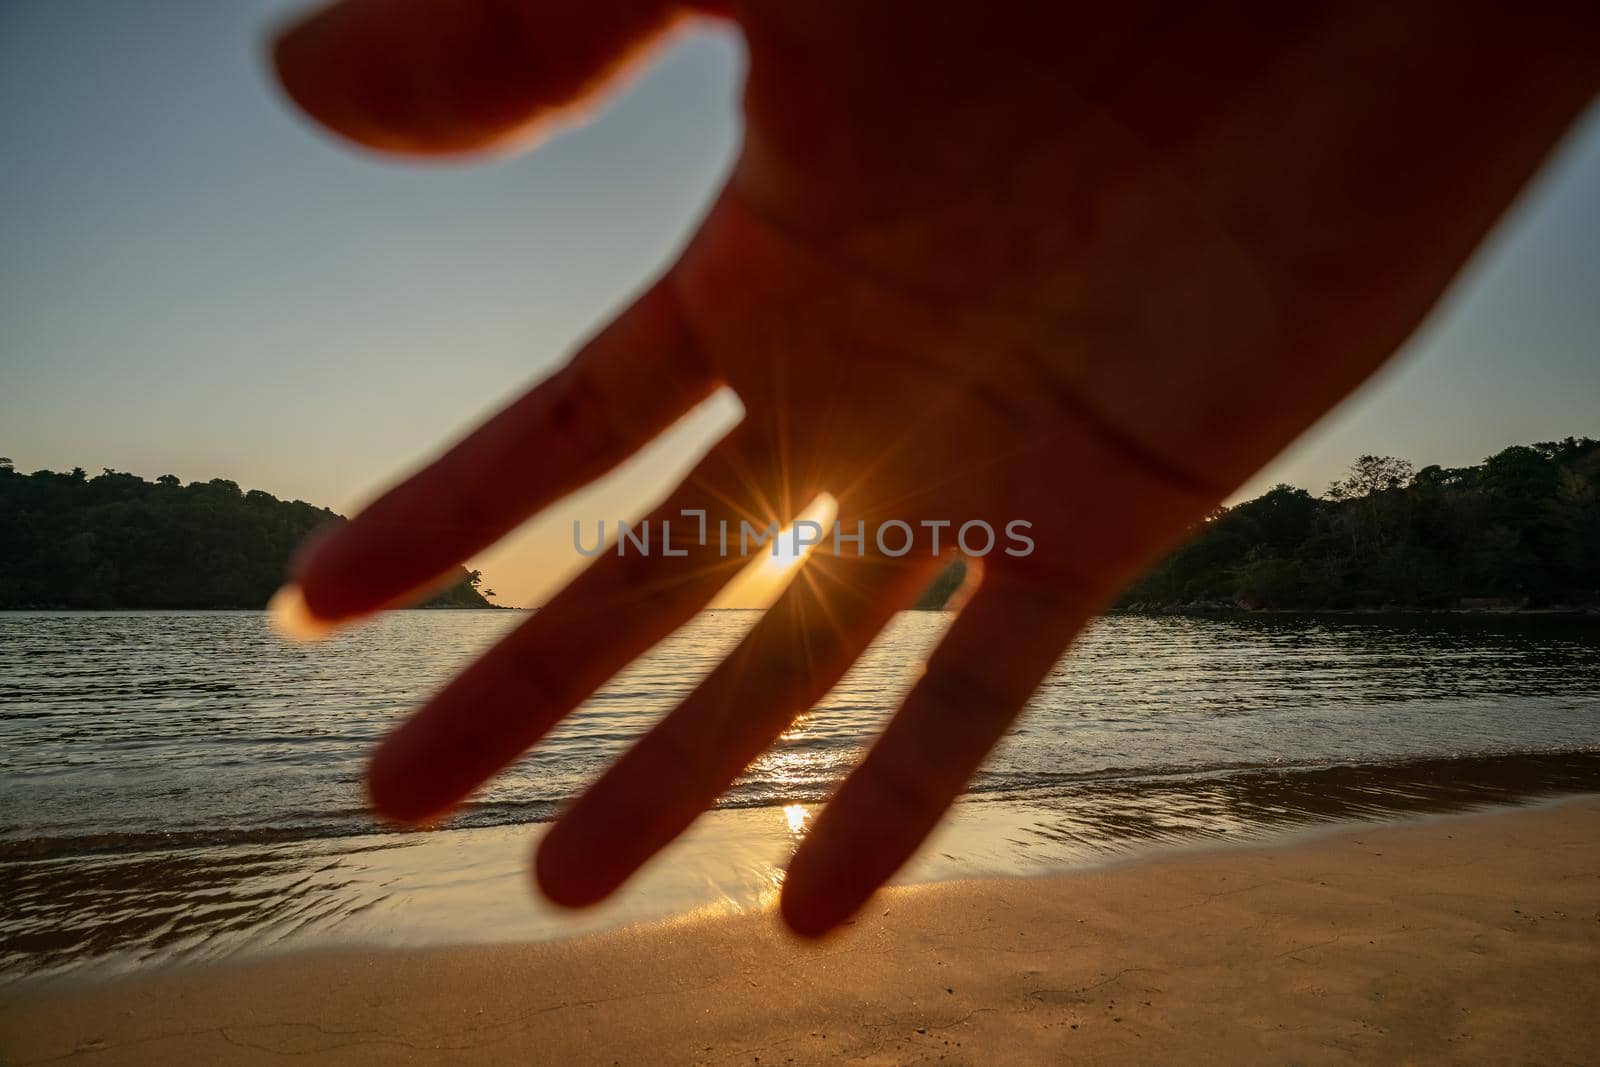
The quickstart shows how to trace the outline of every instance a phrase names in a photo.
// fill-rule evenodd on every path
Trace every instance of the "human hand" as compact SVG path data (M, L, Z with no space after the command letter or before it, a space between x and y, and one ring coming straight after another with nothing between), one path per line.
M1264 6L1253 14L1143 5L773 2L726 10L749 42L745 143L726 187L679 261L563 369L301 556L294 577L307 612L324 623L342 623L395 603L622 460L721 384L738 393L747 415L650 518L791 519L821 491L836 498L841 526L936 520L1030 523L1031 556L989 555L976 587L883 736L840 788L791 861L781 908L795 931L818 936L844 920L913 853L1083 625L1147 564L1395 350L1595 89L1595 18L1581 7L1505 13L1457 5ZM359 143L403 154L465 153L528 140L607 81L687 13L671 4L492 0L349 0L317 15L280 40L276 62L289 93L313 117ZM725 662L567 811L542 842L535 868L545 894L568 906L599 901L684 828L835 681L943 563L922 549L895 559L868 538L865 554L820 552ZM437 819L513 760L618 670L698 612L743 562L690 542L687 557L606 555L448 686L381 745L368 780L377 810L407 823Z

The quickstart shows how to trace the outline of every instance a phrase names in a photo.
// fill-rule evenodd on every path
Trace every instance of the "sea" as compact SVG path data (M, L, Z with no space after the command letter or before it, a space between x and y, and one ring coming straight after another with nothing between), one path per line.
M396 611L317 645L284 641L258 612L0 613L0 984L67 979L297 950L363 945L408 946L565 937L613 925L770 907L785 863L818 808L882 727L951 619L945 612L903 612L828 697L784 734L689 832L604 906L575 914L541 902L527 873L542 827L734 646L758 613L708 610L617 677L445 824L416 832L377 823L366 808L360 780L372 746L428 694L529 615L504 611ZM1057 667L940 829L900 881L1036 875L1133 859L1164 850L1257 845L1352 824L1414 818L1600 791L1600 619L1556 616L1260 615L1170 616L1111 614L1093 623Z

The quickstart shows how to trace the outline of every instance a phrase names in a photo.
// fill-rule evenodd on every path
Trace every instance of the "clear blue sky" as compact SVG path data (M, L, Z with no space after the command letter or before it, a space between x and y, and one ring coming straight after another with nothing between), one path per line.
M0 450L24 470L109 467L188 480L227 476L249 487L347 510L562 360L574 344L670 258L719 182L736 144L740 47L730 35L707 31L680 42L593 124L562 136L530 156L465 166L406 167L348 152L296 119L272 85L263 58L267 30L298 4L0 1ZM1469 464L1510 443L1600 431L1600 112L1592 112L1398 362L1245 488L1246 496L1282 480L1320 491L1359 452L1397 453L1419 463ZM478 562L509 603L537 602L575 563L569 521L637 512L733 415L726 401L697 416L628 469Z

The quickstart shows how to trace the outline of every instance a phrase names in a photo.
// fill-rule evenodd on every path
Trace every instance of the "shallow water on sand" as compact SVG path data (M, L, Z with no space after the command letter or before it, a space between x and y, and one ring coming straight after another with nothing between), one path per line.
M541 746L491 785L445 830L409 834L375 829L363 809L358 777L371 743L472 655L526 616L515 612L400 612L320 646L283 643L256 613L0 614L0 978L342 942L418 943L542 936L697 907L745 907L770 895L805 819L870 742L948 621L941 613L903 613L838 688L749 769L712 815L605 910L576 919L531 904L524 874L536 829L701 677L756 619L752 612L707 612L601 691ZM1556 618L1111 617L1091 627L978 777L953 821L906 876L932 878L1052 870L1173 844L1261 838L1323 822L1433 811L1600 788L1600 623Z

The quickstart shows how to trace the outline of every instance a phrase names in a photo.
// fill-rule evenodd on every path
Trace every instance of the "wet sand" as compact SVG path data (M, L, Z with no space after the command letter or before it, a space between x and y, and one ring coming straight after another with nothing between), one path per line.
M7 991L0 1009L0 1049L5 1063L277 1063L294 1054L333 1064L403 1063L922 1062L1298 1062L1583 1062L1600 1046L1600 797L1553 805L1340 831L1281 846L1194 852L1048 878L952 883L890 890L848 931L818 946L787 940L769 914L680 920L556 942L400 952L380 951L291 956L228 968L179 970L96 985Z

